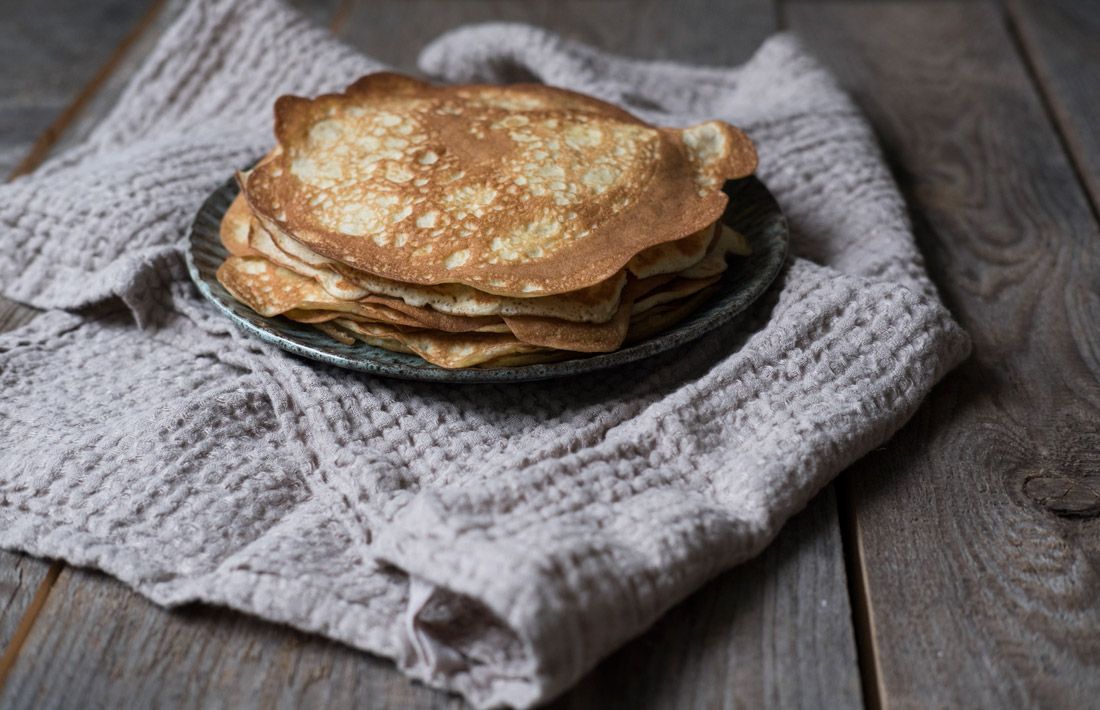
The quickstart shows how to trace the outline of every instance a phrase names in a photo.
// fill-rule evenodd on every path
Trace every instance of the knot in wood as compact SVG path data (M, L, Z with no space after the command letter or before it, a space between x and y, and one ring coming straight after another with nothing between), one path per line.
M1040 471L1024 478L1023 491L1030 499L1056 515L1074 518L1100 516L1100 472L1084 472L1079 476L1068 473Z

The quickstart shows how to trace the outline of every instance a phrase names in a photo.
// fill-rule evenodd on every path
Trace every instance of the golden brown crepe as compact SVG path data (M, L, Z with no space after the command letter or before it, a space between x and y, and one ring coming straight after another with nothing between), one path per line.
M437 86L384 72L362 78L344 91L311 99L284 96L275 103L275 129L280 149L248 175L243 188L251 208L270 231L282 231L321 255L383 278L412 284L464 284L484 292L515 297L559 294L591 286L612 277L643 249L686 237L718 221L728 200L721 187L725 180L750 175L756 164L755 150L743 133L717 120L685 129L655 128L599 100L543 85L481 86Z
M220 235L230 255L217 273L230 294L260 314L308 323L343 343L362 342L419 356L441 367L499 367L559 360L580 353L608 352L672 326L695 310L721 278L728 255L749 253L744 237L717 222L727 202L722 182L751 173L757 161L751 142L738 130L716 120L685 129L655 128L606 103L579 94L540 85L438 87L391 73L363 77L342 93L310 99L283 97L276 104L277 146L251 170L237 175L243 190L224 215Z

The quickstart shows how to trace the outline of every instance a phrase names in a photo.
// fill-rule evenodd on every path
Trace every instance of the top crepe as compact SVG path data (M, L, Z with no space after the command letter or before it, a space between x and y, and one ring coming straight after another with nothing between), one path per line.
M756 168L756 154L749 139L737 129L716 120L686 129L655 128L606 103L579 94L542 85L438 87L399 75L384 73L365 76L342 92L312 99L281 97L275 107L277 150L248 175L243 188L251 208L261 220L326 257L384 278L414 284L463 284L501 296L530 297L564 293L591 286L616 275L639 251L693 234L720 218L728 198L721 190L724 180L746 176Z

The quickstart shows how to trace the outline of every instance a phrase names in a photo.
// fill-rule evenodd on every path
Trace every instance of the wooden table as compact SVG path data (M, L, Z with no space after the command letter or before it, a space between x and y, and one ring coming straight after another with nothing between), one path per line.
M870 117L911 208L930 271L949 306L974 339L974 356L939 385L904 431L849 470L791 522L764 555L711 583L596 669L556 705L564 707L993 707L1084 707L1100 702L1100 133L1100 9L1093 0L966 2L549 0L298 0L297 4L355 46L407 70L421 45L439 32L464 22L494 18L533 22L623 54L719 64L739 63L776 29L793 29L833 69ZM215 608L163 611L101 574L7 552L0 555L0 707L214 706L460 707L461 700L408 682L389 663L312 636ZM31 170L45 157L80 140L111 105L129 75L180 8L175 0L7 0L0 5L0 171L15 175ZM29 309L0 303L0 329L14 328L35 316Z

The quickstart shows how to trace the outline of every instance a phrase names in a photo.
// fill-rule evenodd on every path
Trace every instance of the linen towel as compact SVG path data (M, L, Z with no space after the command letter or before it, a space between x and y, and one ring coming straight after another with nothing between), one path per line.
M185 275L182 256L190 220L208 193L271 146L271 104L280 94L333 91L381 65L356 53L275 0L195 0L167 31L106 120L85 143L0 189L0 282L8 297L51 310L0 340L0 546L104 569L161 605L201 601L229 606L394 658L405 674L462 694L475 706L534 705L558 694L706 580L762 550L783 523L839 471L888 438L908 419L934 383L968 354L969 341L940 303L921 263L902 202L863 119L826 72L788 36L774 36L741 68L703 68L620 59L528 26L493 24L453 30L422 50L421 69L444 81L538 80L590 93L666 126L722 118L744 128L759 146L761 175L792 223L792 257L776 284L746 321L640 365L570 380L503 386L444 386L379 379L302 361L242 334L199 297Z

